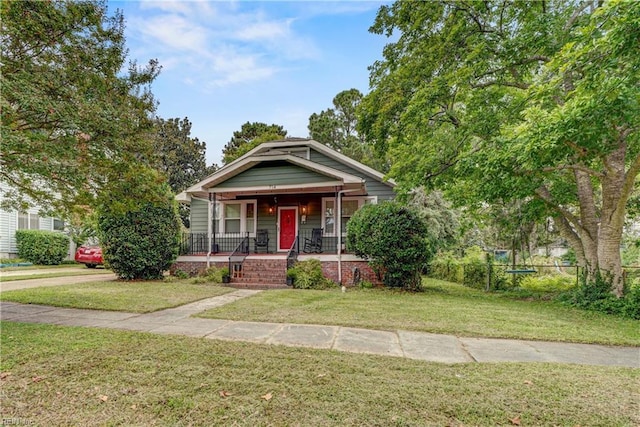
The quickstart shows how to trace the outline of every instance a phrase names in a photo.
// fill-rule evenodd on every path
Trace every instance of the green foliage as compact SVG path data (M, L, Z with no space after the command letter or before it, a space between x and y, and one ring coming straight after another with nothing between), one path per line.
M457 256L451 251L439 252L429 266L429 276L434 278L462 284L466 286L478 289L486 289L487 285L487 280L488 268L491 267L491 289L495 290L504 289L511 287L509 282L502 269L493 266L491 258L487 259L487 255L480 247L474 246L467 249L462 257Z
M640 129L636 124L640 113L640 65L638 51L640 2L608 1L591 8L580 2L467 2L440 1L424 2L399 1L381 7L370 31L392 38L383 50L383 59L370 66L371 92L363 98L359 110L359 131L392 159L390 174L405 189L426 185L442 188L460 204L475 210L485 210L488 203L499 207L512 200L522 200L524 209L536 219L551 217L580 257L589 256L588 264L601 269L619 264L616 241L620 239L627 201L633 191L640 168ZM591 246L606 247L592 237L613 242L609 251L584 250ZM619 291L619 271L614 272L612 285Z
M15 234L19 257L35 264L40 265L59 265L68 254L69 248L69 239L66 235L56 232L37 230L17 230Z
M611 291L610 281L605 274L598 272L592 279L583 274L580 281L580 285L574 290L560 296L560 300L570 305L584 309L640 320L640 287L635 283L629 287L622 297L615 296Z
M153 156L149 163L166 177L167 181L173 192L177 194L211 174L217 169L216 165L206 167L206 143L190 135L192 124L188 118L181 119L175 118L165 120L159 117L155 119L152 138L154 149Z
M228 267L220 267L211 266L201 273L198 278L199 283L213 282L214 283L223 283L223 276L229 276L229 271Z
M158 61L151 61L143 69L128 61L124 33L124 18L119 10L109 16L106 1L94 0L26 1L0 1L2 65L0 102L2 145L0 152L0 180L12 188L4 195L3 204L21 210L35 203L49 207L59 213L72 210L75 206L92 205L94 197L102 192L112 178L117 177L150 148L146 140L140 136L149 130L151 117L156 104L148 88L159 72Z
M456 257L452 251L447 251L443 252L439 252L430 263L429 270L429 276L438 279L456 283L462 283L464 279L464 273L463 266L460 260Z
M553 275L535 276L531 275L523 277L519 284L520 288L533 292L550 293L564 292L575 287L576 285L576 277L562 274L555 274Z
M429 231L428 236L428 243L430 248L430 252L434 253L440 250L452 247L458 242L460 223L460 212L452 207L451 203L446 199L441 191L436 191L428 192L423 186L410 191L407 197L407 204L414 209L426 224Z
M184 271L180 269L176 269L173 275L173 276L179 279L185 279L189 277L189 274Z
M324 277L322 270L322 266L320 261L316 259L308 259L303 261L299 261L291 268L287 270L287 277L293 278L293 287L299 289L325 289L335 287L335 283Z
M251 149L255 148L259 143L274 140L282 139L286 137L287 131L280 125L273 124L269 125L259 122L245 122L239 131L234 131L233 136L229 142L225 146L223 150L223 163L227 164L240 157Z
M353 88L339 93L333 98L333 108L329 108L318 113L313 113L309 118L308 129L311 138L362 163L381 171L388 171L388 166L386 160L377 156L372 147L357 131L357 110L363 96L359 90Z
M433 255L427 243L429 232L424 221L412 210L393 202L382 202L384 203L366 205L355 213L347 225L347 245L358 255L369 259L369 263L378 273L382 272L385 285L391 287L401 287L407 290L418 290L422 287L420 273L428 261Z
M172 192L166 184L159 184L154 194L149 194L147 200L141 197L136 208L124 209L132 203L125 201L100 206L98 218L99 236L102 246L104 259L119 278L128 280L141 279L148 280L160 278L175 260L178 254L181 226Z

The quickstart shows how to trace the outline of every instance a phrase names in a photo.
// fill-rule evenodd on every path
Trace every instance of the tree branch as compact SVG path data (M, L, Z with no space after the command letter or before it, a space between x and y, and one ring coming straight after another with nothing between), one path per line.
M552 172L566 170L570 170L575 171L577 170L596 177L601 178L605 175L600 172L594 170L583 165L575 164L571 165L560 165L552 167L546 167L541 170L544 172Z
M535 190L536 195L542 200L550 207L557 212L563 217L577 228L582 229L581 223L578 217L566 209L554 202L553 198L551 194L548 189L544 185Z

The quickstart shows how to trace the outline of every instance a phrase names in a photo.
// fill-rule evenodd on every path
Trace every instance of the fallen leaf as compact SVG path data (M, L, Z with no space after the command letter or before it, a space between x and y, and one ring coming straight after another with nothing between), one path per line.
M510 421L512 425L520 426L521 425L521 421L520 416L516 416L515 418L508 420Z
M12 374L9 372L3 372L1 373L0 374L0 380L2 380L6 378Z
M267 401L268 401L272 399L272 394L270 393L268 393L260 397L263 399Z
M219 393L220 396L224 398L232 395L232 393L228 391L221 390Z
M100 398L101 401L105 402L109 399L108 396L104 395L101 395Z

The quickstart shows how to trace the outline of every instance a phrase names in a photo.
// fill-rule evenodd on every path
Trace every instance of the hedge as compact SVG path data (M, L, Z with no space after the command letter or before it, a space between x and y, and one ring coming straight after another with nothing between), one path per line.
M17 230L15 234L19 257L37 265L58 265L64 260L68 253L69 249L69 237L62 233L42 230Z

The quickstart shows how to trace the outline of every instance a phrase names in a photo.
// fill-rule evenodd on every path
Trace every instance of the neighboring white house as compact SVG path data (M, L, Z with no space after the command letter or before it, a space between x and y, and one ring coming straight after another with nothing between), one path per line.
M17 256L17 248L15 236L16 230L23 229L30 229L65 232L64 222L56 218L41 216L39 212L41 208L36 206L25 212L19 212L15 210L8 211L0 209L0 258L12 258ZM5 184L0 183L0 201L1 203L8 188ZM73 248L70 247L69 258L73 253Z

